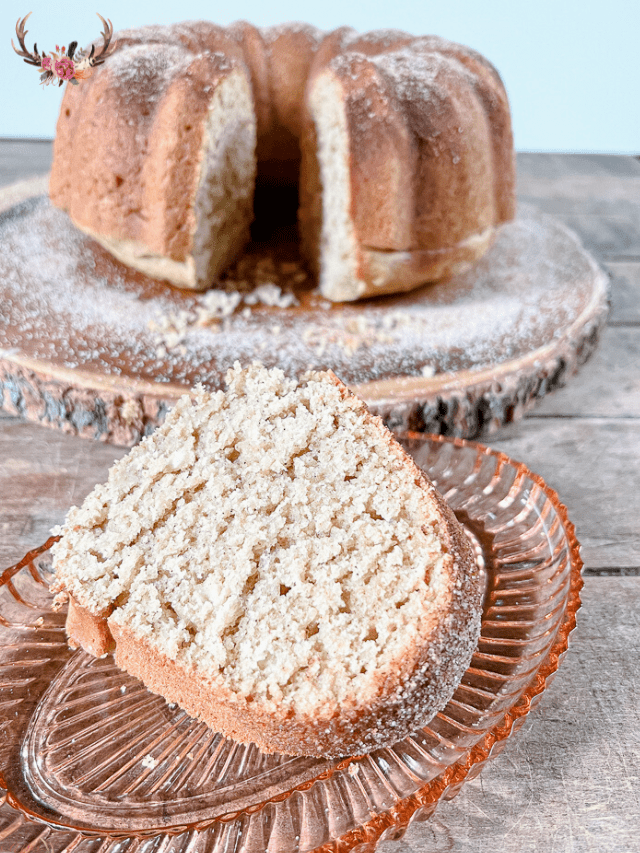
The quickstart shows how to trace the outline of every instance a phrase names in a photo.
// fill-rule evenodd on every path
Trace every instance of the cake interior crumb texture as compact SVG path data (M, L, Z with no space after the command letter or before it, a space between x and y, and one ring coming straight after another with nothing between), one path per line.
M351 217L352 202L350 187L349 160L349 142L343 93L337 81L330 75L326 74L320 76L310 91L310 108L315 122L318 141L317 158L321 176L322 191L321 250L324 261L320 266L320 290L325 297L355 299L365 293L366 285L358 279L356 238Z
M284 706L297 713L327 715L374 697L387 673L392 673L406 650L428 637L450 596L445 569L442 523L426 484L377 420L329 374L309 373L299 382L256 364L243 371L237 364L227 375L228 390L210 394L200 387L180 400L162 426L112 468L107 483L96 487L80 508L72 508L53 555L58 584L92 612L110 614L109 623L126 626L152 647L209 681L219 679L238 695L267 706Z

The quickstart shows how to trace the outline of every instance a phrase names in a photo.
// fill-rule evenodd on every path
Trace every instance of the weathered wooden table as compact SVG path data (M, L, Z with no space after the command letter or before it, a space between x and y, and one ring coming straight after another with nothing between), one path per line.
M553 214L573 228L612 276L612 310L599 349L568 386L546 398L528 417L485 440L528 465L558 491L577 529L585 564L583 602L569 652L558 675L522 729L495 760L451 802L443 803L429 823L413 825L402 841L381 844L381 853L501 851L571 853L640 850L640 431L640 160L624 157L528 154L519 156L519 197ZM0 409L0 568L7 567L47 538L50 527L62 520L68 507L81 501L124 449L80 439L8 415ZM0 141L0 186L49 170L51 155L49 142Z

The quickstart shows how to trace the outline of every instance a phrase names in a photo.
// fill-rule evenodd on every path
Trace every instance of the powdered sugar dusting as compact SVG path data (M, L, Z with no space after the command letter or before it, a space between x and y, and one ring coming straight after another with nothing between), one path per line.
M260 31L266 43L270 45L283 36L299 35L302 34L311 42L317 46L327 34L322 30L312 25L302 22L291 22L260 29Z
M218 289L202 296L181 292L128 270L73 227L67 217L42 197L22 204L0 216L0 234L4 249L0 262L0 297L4 308L0 320L0 349L17 351L44 363L93 371L101 376L127 377L192 386L198 380L213 388L220 388L225 370L238 359L244 364L257 357L270 366L279 365L292 378L308 368L330 368L350 384L397 377L434 374L489 367L529 353L553 341L583 311L591 295L595 267L573 235L553 220L527 212L501 229L496 244L471 272L402 296L383 297L360 304L329 305L314 291L301 289L295 294L301 305L278 306L300 268L294 264L288 270L265 257L259 282L241 284L239 297ZM159 351L158 331L152 328L162 315L189 318L177 347ZM268 283L274 286L261 291L273 298L246 305L246 295ZM220 315L220 323L198 325L198 307ZM235 269L244 269L242 259Z
M400 44L414 41L416 37L397 29L386 28L359 34L353 34L351 42L347 41L344 46L348 49L363 50L368 46L372 47L376 52L385 50L394 49Z
M153 45L134 45L125 50L115 52L108 65L108 70L116 86L119 97L126 103L143 103L145 108L142 112L143 116L150 112L149 107L157 101L170 79L186 68L192 58L183 48L165 44L160 51Z

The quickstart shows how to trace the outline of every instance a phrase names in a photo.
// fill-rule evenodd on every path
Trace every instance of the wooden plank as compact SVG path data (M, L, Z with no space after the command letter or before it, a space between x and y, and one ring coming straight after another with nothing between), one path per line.
M46 140L23 140L17 139L13 140L3 139L0 143L0 186L9 184L15 181L36 175L44 174L50 170L52 157L52 141Z
M556 200L527 196L520 199L552 215L578 234L586 248L595 254L598 259L633 259L640 258L640 204L636 205L630 202L610 202L611 208L601 213L569 212L572 207L585 209L589 206L581 202L566 203Z
M634 158L562 157L558 155L528 155L518 157L518 198L521 203L532 204L538 208L557 217L580 235L587 247L601 256L614 255L640 257L640 162Z
M125 449L106 444L78 439L72 436L12 417L4 417L0 425L0 570L16 562L30 549L43 543L49 535L50 528L64 520L67 511L72 505L80 503L96 483L103 481L111 464L125 453Z
M605 268L611 275L611 283L612 301L611 312L608 320L609 324L640 324L640 260L636 261L610 261L605 264Z
M526 722L495 761L486 766L478 778L466 784L457 799L440 805L432 821L412 826L401 843L381 843L378 853L477 853L488 849L506 853L625 853L639 849L637 819L640 809L640 693L637 662L640 656L640 578L587 578L582 596L583 605L569 651L556 678Z
M560 179L518 176L518 196L522 198L535 198L545 201L549 207L549 212L575 212L601 214L611 211L613 203L628 204L637 207L640 203L640 175L630 177L579 175L570 175Z
M532 416L537 417L559 416L564 417L583 417L640 418L640 326L604 328L598 347L588 361L564 388L554 391L537 404Z
M640 484L640 419L566 418L528 416L520 423L504 429L486 442L517 460L522 460L560 494L560 499L568 508L570 518L576 526L585 565L591 572L612 567L634 569L640 567L640 526L637 507Z
M640 177L640 162L637 158L628 156L615 156L599 154L574 154L519 152L517 156L518 175L525 178L562 179L568 176L579 175L598 178L610 176L623 177Z

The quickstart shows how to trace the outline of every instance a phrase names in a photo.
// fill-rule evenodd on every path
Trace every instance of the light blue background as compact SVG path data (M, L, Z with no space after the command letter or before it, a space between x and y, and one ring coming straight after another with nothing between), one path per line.
M434 33L477 48L496 65L503 77L511 100L516 148L521 151L592 152L640 154L640 0L611 0L607 2L548 0L376 0L313 0L307 3L291 0L218 2L162 0L155 2L128 2L124 0L97 0L101 7L94 10L111 19L116 30L139 25L202 18L225 24L241 18L263 26L291 20L305 20L327 30L347 23L359 30L394 27L418 34ZM76 39L83 46L98 34L101 25L92 8L81 2L56 3L51 0L24 0L25 6L3 0L0 16L0 68L1 82L0 137L26 137L53 138L62 89L39 86L37 71L23 63L11 50L10 39L15 37L15 20L33 10L28 26L27 46L49 51Z

